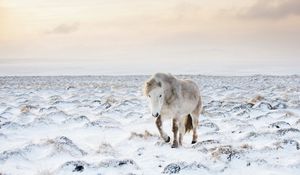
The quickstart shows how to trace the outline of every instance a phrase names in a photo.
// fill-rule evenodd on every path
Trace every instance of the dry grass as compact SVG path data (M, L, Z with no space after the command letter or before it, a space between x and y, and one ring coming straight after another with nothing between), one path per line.
M231 157L234 156L234 155L240 153L237 150L233 149L231 145L223 145L225 146L220 146L210 149L212 158L215 160L220 159L221 156L224 155L226 156L228 160L231 160Z
M129 140L136 138L138 138L145 139L145 140L150 138L157 137L159 136L150 133L149 131L145 130L144 134L133 132L131 134L129 138Z
M30 111L30 107L26 105L22 106L20 110L22 113L26 113Z
M248 101L248 103L250 103L254 105L258 102L263 100L264 98L264 97L260 95L256 95L256 96Z
M248 144L242 144L240 147L243 149L250 150L254 148L250 145Z

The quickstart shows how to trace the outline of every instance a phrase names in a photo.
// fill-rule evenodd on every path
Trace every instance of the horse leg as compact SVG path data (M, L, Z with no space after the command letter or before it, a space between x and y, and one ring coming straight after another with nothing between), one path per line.
M173 124L172 129L174 136L173 143L171 147L173 148L177 148L178 146L177 136L178 134L178 123L177 119L173 119Z
M202 107L202 103L200 98L198 104L196 108L191 114L192 118L193 131L193 135L192 142L190 143L195 144L197 141L198 136L197 133L198 121L200 113L201 113Z
M197 133L198 120L198 116L196 115L191 115L192 117L193 133L193 135L192 142L190 143L195 144L197 141L198 136Z
M170 141L170 137L163 131L162 127L162 123L161 116L159 116L156 120L156 122L155 122L158 129L161 137L162 137L165 142L169 142Z
M180 121L179 124L179 145L182 146L182 143L183 137L185 133L185 128L184 121Z

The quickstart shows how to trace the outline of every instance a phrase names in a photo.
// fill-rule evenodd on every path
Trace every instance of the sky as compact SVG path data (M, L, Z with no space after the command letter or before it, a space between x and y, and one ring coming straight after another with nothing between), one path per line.
M138 0L0 0L0 76L11 75L86 75L151 74L157 72L167 72L177 74L237 75L267 74L276 75L300 74L300 0L294 0Z

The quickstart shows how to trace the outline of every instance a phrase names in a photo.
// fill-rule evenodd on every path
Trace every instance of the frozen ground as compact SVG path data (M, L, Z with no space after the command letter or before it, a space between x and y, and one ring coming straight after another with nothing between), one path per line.
M156 174L164 173L197 174L276 174L300 174L300 76L279 76L220 77L206 76L180 76L195 80L199 85L203 96L204 110L198 127L199 137L198 143L191 145L191 133L185 135L183 148L175 149L170 148L170 143L164 143L158 136L158 132L154 123L154 118L150 116L147 99L142 96L141 87L147 76L124 76L120 77L100 76L86 76L82 77L0 77L0 174L35 174L39 175L60 174ZM166 121L165 129L171 136L170 121Z

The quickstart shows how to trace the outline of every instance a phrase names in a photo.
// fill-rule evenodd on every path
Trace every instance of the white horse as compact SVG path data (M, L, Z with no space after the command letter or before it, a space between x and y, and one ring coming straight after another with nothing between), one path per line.
M182 145L182 139L184 134L189 131L193 129L193 135L192 144L197 143L197 133L198 119L200 114L202 110L202 103L200 95L199 89L196 83L190 80L182 80L177 78L170 74L156 73L145 83L144 90L144 94L150 98L152 116L157 118L156 120L156 124L160 134L164 141L169 142L171 138L162 130L162 122L167 119L173 119L172 129L174 137L172 148L177 148L179 143L179 145ZM178 133L179 129L179 142L177 141Z

